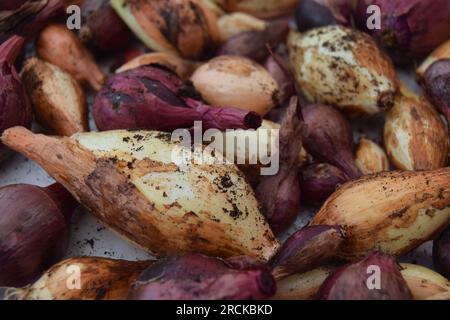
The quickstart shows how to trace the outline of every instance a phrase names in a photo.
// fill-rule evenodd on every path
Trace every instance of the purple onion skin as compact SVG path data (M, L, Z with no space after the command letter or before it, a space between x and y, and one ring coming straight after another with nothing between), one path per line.
M346 118L337 110L331 106L315 104L317 105L310 105L303 109L303 114L307 127L304 139L304 144L307 151L315 158L320 161L332 164L340 169L351 179L355 179L361 176L361 173L356 166L352 152L353 142L353 135L351 127Z
M396 1L388 0L359 0L357 6L355 17L356 23L360 29L367 32L378 40L391 54L397 64L405 64L410 62L414 58L422 58L450 37L450 25L449 21L450 1L446 0L400 0ZM378 5L381 9L381 29L368 30L367 23L368 15L366 11L369 5Z
M299 31L303 32L315 28L338 24L346 26L350 26L351 22L352 8L351 0L300 0L295 12L295 20Z
M336 191L337 187L343 184L349 180L345 173L337 167L327 164L312 164L302 169L301 187L302 191L302 200L310 204L321 204L325 201Z
M30 103L25 90L13 65L17 57L20 53L25 39L18 36L13 36L0 46L0 134L8 128L15 126L22 126L30 128L32 120L32 112ZM0 161L4 160L10 154L10 150L0 142Z
M261 124L261 117L253 112L227 107L212 107L201 102L191 87L187 86L174 74L161 68L153 66L144 66L115 75L101 88L95 99L93 113L97 127L100 131L119 129L145 129L165 131L170 131L180 128L191 128L195 121L201 121L204 129L214 128L219 130L234 129L257 129ZM195 99L187 95L194 95Z
M266 69L276 81L278 83L279 89L278 99L279 105L284 105L282 104L295 94L295 84L292 77L287 74L287 70L291 70L288 61L281 57L276 59L271 55L265 62L264 66ZM279 66L281 62L284 66Z
M295 220L300 209L300 199L301 195L300 184L296 160L302 147L303 121L300 120L301 115L297 98L292 98L281 125L279 136L279 171L274 175L263 176L259 184L256 189L257 198L261 204L262 210L268 220L272 230L275 234L279 234L291 226Z
M17 287L25 285L34 280L43 271L61 258L66 248L68 239L68 222L76 204L65 189L59 184L50 185L47 189L31 185L21 184L19 185L11 185L0 188L0 206L2 210L0 217L0 286L12 286ZM62 196L57 203L54 198ZM62 203L67 198L68 202Z
M432 103L436 106L441 113L444 114L449 122L450 124L450 59L442 59L444 60L439 60L432 64L427 70L424 77L423 84L428 97Z
M302 273L308 271L325 264L331 262L336 259L337 250L344 239L340 227L316 225L318 226L308 226L299 230L288 238L271 262L273 269L272 274L278 279L288 276L295 273Z
M133 38L131 31L127 27L109 4L109 0L85 0L81 8L82 17L84 22L80 34L81 39L95 49L97 49L102 52L107 53L114 51L122 50L128 46Z
M394 257L381 253L376 252L358 262L344 266L338 269L325 280L320 289L318 295L319 299L326 300L412 300L411 292L401 274L399 266ZM379 267L380 285L377 289L370 285L377 284L372 281L375 274L372 268Z
M22 4L26 2L26 0L2 0L0 4L0 10L14 10L19 8Z
M274 47L278 45L279 43L284 41L289 31L289 23L287 19L280 19L271 22L265 30L261 31L249 31L240 33L227 40L218 50L218 55L234 55L247 57L258 62L262 62L269 56L269 52L267 49L267 45Z
M443 232L441 234L433 243L433 259L434 265L437 271L448 279L450 279L450 227L446 227L448 228Z
M128 298L132 300L257 300L269 298L276 292L276 283L269 270L262 266L240 270L232 268L226 261L194 253L190 253L162 259L145 270L131 286Z

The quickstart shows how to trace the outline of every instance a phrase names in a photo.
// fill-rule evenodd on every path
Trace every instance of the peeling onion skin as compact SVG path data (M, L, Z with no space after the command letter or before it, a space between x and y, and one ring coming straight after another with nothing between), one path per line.
M439 237L433 242L433 261L436 268L441 274L450 279L450 227L443 231Z
M337 250L343 241L343 235L339 227L329 226L308 226L299 230L287 239L271 262L272 269L272 273L277 280L296 273L302 273L308 271L325 264L333 261L336 257Z
M446 118L450 124L450 53L449 55L449 59L445 59L439 60L433 63L427 70L424 77L423 82L423 86L427 94L427 96L433 104Z
M369 117L384 112L392 107L397 89L397 83L395 71L391 61L379 48L370 36L356 30L340 26L330 26L313 29L302 34L292 31L288 37L288 47L296 79L301 91L310 102L332 105L342 110L345 114L355 117Z
M327 278L321 287L317 297L322 300L412 300L411 293L407 285L400 272L400 267L394 257L381 253L373 253L366 258L360 261L340 268ZM374 271L368 272L371 266L379 267L380 285L379 289L369 289L368 284L375 284L370 279L370 275L375 275Z
M341 169L349 178L353 179L358 178L361 174L356 166L352 150L353 140L353 133L350 125L347 119L337 110L331 106L323 105L309 105L302 110L306 125L306 133L304 139L305 148L312 156L321 161L329 163Z
M49 269L38 279L33 283L27 286L21 288L5 287L0 287L0 300L126 300L130 284L136 279L143 270L153 263L153 261L132 261L113 259L98 257L72 257L56 264ZM80 282L80 288L75 290L68 287L67 283L73 283L74 268L79 268L81 273Z
M295 19L299 31L303 32L315 28L338 24L346 26L351 26L352 5L352 0L300 0L295 12Z
M22 286L32 280L53 263L62 257L66 249L68 238L68 225L76 203L67 191L59 184L50 185L47 189L31 185L21 184L19 185L11 185L0 188L0 203L3 211L0 220L0 286Z
M425 99L410 91L403 86L401 91L396 98L395 105L387 114L383 132L385 148L387 154L392 164L399 170L432 170L442 168L447 164L449 151L448 131L443 121L434 107Z
M384 150L377 144L371 140L363 137L360 140L359 144L357 148L355 157L356 157L355 163L358 168L364 175L368 175L386 171L389 171L390 167L388 158Z
M30 129L33 116L30 102L26 93L25 89L15 68L14 63L21 52L24 41L23 37L13 36L0 45L0 135L5 129L19 125L24 126ZM11 151L0 142L0 162L10 156Z
M309 225L339 225L344 230L345 240L339 250L339 257L348 260L359 259L376 250L399 256L407 253L439 234L450 222L450 167L438 170L417 172L410 171L398 172L388 172L364 177L347 183L340 187L325 203L311 221Z
M325 201L335 192L338 187L348 181L349 179L343 171L334 166L325 163L323 164L313 164L301 169L301 180L302 200L310 204L321 204Z
M244 270L235 269L225 261L195 253L190 253L182 255L174 256L160 260L145 270L141 274L131 286L128 299L133 300L246 300L258 300L267 298L276 293L276 283L269 271L264 267L249 267Z
M404 0L400 1L382 0L359 0L357 6L355 17L356 23L360 29L366 31L375 38L389 51L391 55L398 64L403 64L410 63L413 58L422 58L450 37L450 26L448 12L450 12L450 2L447 0ZM381 28L369 30L367 26L367 20L369 16L366 9L371 5L378 5L381 9Z

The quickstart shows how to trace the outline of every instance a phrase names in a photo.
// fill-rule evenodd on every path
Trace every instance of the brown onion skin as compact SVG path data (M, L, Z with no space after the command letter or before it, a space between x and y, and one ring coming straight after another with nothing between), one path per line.
M13 36L4 43L0 45L0 134L8 128L19 125L30 128L32 120L32 112L30 103L24 87L21 82L16 70L13 65L17 57L21 51L24 39L18 36ZM5 159L10 155L10 150L0 142L0 161Z
M317 297L322 300L412 300L411 292L401 274L399 265L393 256L377 252L370 255L361 261L344 266L338 269L325 280L320 289ZM369 278L374 273L368 269L371 266L379 267L380 275L380 288L370 290L367 284L372 283Z
M348 120L337 110L331 106L315 104L317 105L310 105L303 109L303 115L307 126L304 141L305 148L310 154L318 160L329 163L339 168L351 179L355 179L361 176L361 172L357 169L352 151L353 143L353 134Z
M433 259L434 265L437 271L448 279L450 279L450 226L448 226L433 243Z
M301 180L302 200L310 204L320 204L327 200L329 196L335 192L338 187L349 180L346 174L338 168L329 164L324 163L322 164L312 164L302 169L301 176Z
M112 51L122 50L128 46L133 38L131 31L128 28L110 5L108 0L85 0L81 8L83 25L80 31L80 37L84 43L104 53L109 53Z
M266 29L262 31L249 31L240 33L227 40L218 50L218 55L234 55L247 57L258 62L263 62L269 55L266 45L273 47L284 41L289 31L289 23L287 19L280 19L273 22L269 23Z
M219 107L211 107L198 100L200 97L192 87L186 86L173 72L154 66L142 66L113 76L102 88L95 98L93 115L97 126L100 131L119 129L147 129L165 131L170 131L180 128L189 128L193 126L194 122L202 120L204 129L215 128L220 130L241 128L246 129L259 127L262 121L260 116L255 113L233 108ZM192 95L195 99L186 95Z
M441 113L445 115L448 121L450 122L450 59L443 59L437 61L430 66L427 70L424 77L423 82L424 87L428 97L432 103L436 106Z
M311 29L325 26L338 24L346 26L351 26L352 5L351 0L300 0L295 12L295 20L299 31L303 32Z
M23 184L18 185L11 185L0 188L0 204L2 211L0 218L0 286L22 286L30 282L48 267L62 257L66 248L68 239L68 224L76 203L67 191L58 183L45 188Z
M325 264L333 261L337 258L336 254L337 250L344 239L343 235L339 227L335 226L315 225L317 226L308 226L299 230L289 237L285 242L271 262L273 268L272 273L277 280L296 273L302 273L308 271Z
M450 37L450 26L448 12L450 12L450 2L447 0L401 0L397 1L387 0L359 0L357 6L355 17L356 23L360 29L367 32L377 39L391 54L397 64L404 64L410 62L412 58L420 58L429 53L439 45ZM378 5L381 9L381 30L368 30L367 23L368 15L366 12L368 5Z
M262 266L251 266L247 264L237 269L223 260L195 253L188 253L183 255L173 256L160 260L145 270L141 274L131 286L128 299L133 300L243 300L265 299L273 295L276 290L276 283L269 270Z

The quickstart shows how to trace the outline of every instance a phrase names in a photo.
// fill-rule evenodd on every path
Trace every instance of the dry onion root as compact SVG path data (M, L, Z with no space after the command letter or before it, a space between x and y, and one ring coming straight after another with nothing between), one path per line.
M174 253L194 251L220 257L247 255L261 261L268 261L276 252L279 245L258 207L254 194L244 177L235 166L224 164L209 166L187 163L177 142L170 142L171 135L154 131L113 131L98 133L82 133L70 138L55 138L32 133L24 128L18 127L7 130L2 137L2 142L40 164L50 175L62 184L86 207L105 224L128 239L159 256ZM220 156L203 153L207 160L213 162Z
M419 172L391 172L368 176L345 184L327 200L320 210L312 220L310 225L338 225L342 227L345 233L345 241L340 247L339 256L350 260L360 258L375 250L379 250L394 255L401 255L407 253L421 244L433 238L449 224L450 220L450 168L447 167L439 170Z

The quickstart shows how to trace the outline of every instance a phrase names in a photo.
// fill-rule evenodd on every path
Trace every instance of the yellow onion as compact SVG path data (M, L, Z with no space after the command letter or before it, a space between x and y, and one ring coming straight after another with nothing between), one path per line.
M291 61L293 65L295 77L302 92L309 101L316 103L321 103L335 106L352 116L372 116L389 109L393 104L394 98L397 88L395 71L390 60L378 47L374 40L364 33L340 26L330 26L310 30L302 34L292 31L288 38L288 44Z
M277 102L277 93L279 89L277 83L264 67L249 59L237 56L220 56L211 60L198 68L190 78L196 88L207 102L213 105L222 106L229 106L256 112L263 116L275 106Z
M199 0L112 0L111 4L118 14L136 35L141 40L152 50L166 52L177 53L186 58L200 58L212 51L216 45L220 42L220 35L215 14Z
M426 100L420 97L403 86L401 92L396 98L394 107L387 114L384 130L384 141L387 154L392 163L397 169L406 170L431 170L440 168L446 165L448 157L449 147L447 128L434 107Z
M439 60L446 59L450 59L450 40L448 40L441 45L432 52L423 62L419 67L416 72L418 77L421 79L424 77L427 70L431 65Z
M450 221L450 166L439 170L420 172L389 172L365 177L345 184L331 196L312 220L311 225L338 225L342 227L345 235L345 239L339 250L339 256L350 260L363 257L369 253L378 250L395 255L401 255L406 253L432 238L445 228Z
M356 151L356 157L355 161L356 165L361 172L366 175L377 173L389 170L389 161L385 152L379 145L372 141L368 139L363 137L360 141Z
M181 79L185 80L189 78L192 74L198 65L197 63L185 60L176 55L170 53L162 52L155 52L143 54L127 62L115 71L119 73L145 65L154 64L161 65L168 68L177 74Z
M401 266L402 268L401 273L407 284L415 300L424 300L431 297L441 293L450 292L450 282L444 277L438 273L432 270L422 266L413 264L406 263L402 263Z
M233 13L224 15L218 19L218 24L222 40L225 41L234 36L240 33L250 31L261 31L265 30L267 26L267 22L263 20L257 18L251 15L240 12Z
M290 14L292 13L297 4L298 0L213 0L224 9L229 12L236 12L234 11L244 12L260 18L268 19Z

